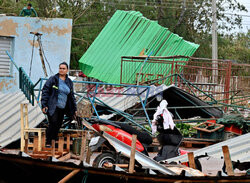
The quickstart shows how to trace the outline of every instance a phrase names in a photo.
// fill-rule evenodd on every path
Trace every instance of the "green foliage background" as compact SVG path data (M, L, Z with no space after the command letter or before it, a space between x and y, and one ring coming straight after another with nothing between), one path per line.
M167 28L171 31L181 36L186 40L200 44L200 47L193 57L211 58L212 49L211 48L211 25L212 23L211 0L195 0L191 1L185 0L136 0L132 1L126 0L0 0L0 12L12 16L18 16L23 7L27 5L27 3L31 3L40 17L55 18L70 18L73 20L71 57L71 69L78 69L78 61L98 35L117 9L118 10L131 10L140 11L143 15L149 19L158 21L159 24ZM236 0L217 0L217 13L218 25L218 58L223 59L232 60L239 63L245 63L250 64L250 31L246 33L228 34L229 31L242 26L242 17L237 14L227 14L229 10L234 10L243 13L247 11L244 5L239 4Z

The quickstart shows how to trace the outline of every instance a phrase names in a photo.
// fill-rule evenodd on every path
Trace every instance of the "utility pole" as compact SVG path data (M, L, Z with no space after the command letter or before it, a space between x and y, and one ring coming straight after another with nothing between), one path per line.
M213 83L217 83L218 77L218 53L217 36L217 25L216 8L216 0L212 0L212 61L213 59L212 64L212 79Z

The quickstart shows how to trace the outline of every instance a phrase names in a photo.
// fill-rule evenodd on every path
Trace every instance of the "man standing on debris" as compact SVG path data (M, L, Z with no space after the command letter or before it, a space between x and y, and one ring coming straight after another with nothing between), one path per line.
M49 126L46 133L46 142L49 146L51 143L51 141L56 139L64 118L64 114L65 114L70 117L76 117L77 111L76 101L74 96L73 87L73 83L71 79L69 78L67 74L68 70L68 65L65 61L59 65L59 73L49 78L46 82L42 90L42 96L41 100L42 110L44 114L47 114L49 122Z
M37 13L33 7L31 6L33 5L29 3L26 8L25 6L20 13L19 16L31 17L30 16L32 15L32 11L34 13L36 17L38 17Z

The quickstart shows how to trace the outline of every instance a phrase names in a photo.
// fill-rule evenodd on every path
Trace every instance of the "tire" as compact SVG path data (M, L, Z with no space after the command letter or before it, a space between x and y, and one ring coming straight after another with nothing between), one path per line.
M115 157L116 156L112 153L101 153L103 154L99 154L95 159L93 162L93 167L100 168L104 168L104 163L108 162L114 164L116 162Z

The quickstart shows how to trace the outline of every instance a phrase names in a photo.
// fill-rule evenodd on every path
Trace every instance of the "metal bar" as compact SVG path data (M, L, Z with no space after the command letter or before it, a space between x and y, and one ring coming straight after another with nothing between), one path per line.
M40 96L42 88L43 78L40 78L40 84L38 93L37 102L39 102L40 98Z
M125 115L126 115L132 118L133 116L129 114L124 112L117 109L115 109L105 103L101 100L97 98L95 99L97 100L102 104L114 111L118 113L118 114ZM124 117L125 117L125 116L124 115Z
M171 107L167 107L167 109L186 109L201 108L214 108L225 107L222 105L218 105L220 106L215 105L217 106L181 106ZM138 108L140 109L127 109L130 111L136 111L141 110L141 111L145 109L142 108ZM145 108L148 110L155 110L158 108Z
M88 98L91 103L92 106L95 112L98 119L100 119L100 118L96 109L93 102L89 96L88 94Z
M9 57L12 63L13 63L17 70L19 70L19 68L16 64L11 56L7 50L6 53Z

